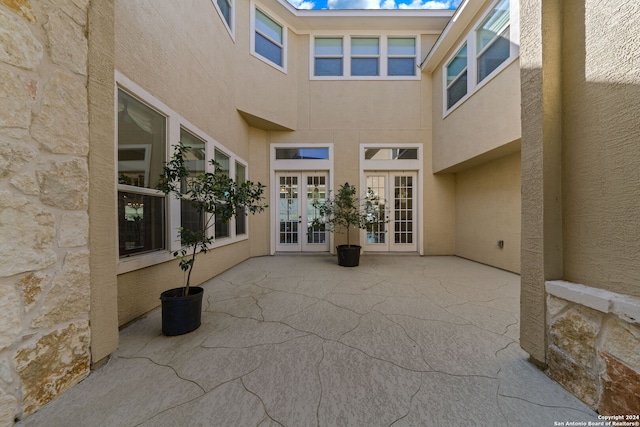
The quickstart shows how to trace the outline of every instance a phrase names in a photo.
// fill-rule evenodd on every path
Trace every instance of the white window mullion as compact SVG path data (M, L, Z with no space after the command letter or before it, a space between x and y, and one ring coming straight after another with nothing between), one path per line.
M169 228L167 235L169 239L167 246L171 252L180 249L181 245L178 228L181 226L181 208L180 201L171 195L167 195L168 213L168 221L167 221ZM180 121L178 117L174 115L169 117L168 124L168 136L167 159L171 159L174 152L174 148L180 141Z
M388 77L388 37L384 36L380 37L379 44L379 77Z

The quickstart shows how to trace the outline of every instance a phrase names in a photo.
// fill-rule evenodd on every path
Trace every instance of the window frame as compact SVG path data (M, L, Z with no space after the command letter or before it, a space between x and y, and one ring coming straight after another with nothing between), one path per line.
M380 36L352 36L350 40L351 41L350 46L349 56L350 68L350 77L363 78L376 78L382 76L381 61L381 51L382 53L381 44L381 40ZM353 63L354 59L375 59L377 66L377 74L354 74L354 68ZM354 53L354 40L377 40L377 54L358 54Z
M265 63L286 74L287 74L287 69L288 31L288 27L281 22L285 22L267 8L252 1L251 4L251 15L250 36L251 54ZM258 34L275 44L282 50L282 64L277 64L261 54L256 49L256 36ZM256 21L257 19L257 11L259 11L274 23L280 27L282 32L282 41L278 42L274 40L267 35L257 29Z
M357 31L338 33L330 31L317 31L310 34L309 41L309 76L310 80L381 80L385 81L392 80L421 80L421 72L418 72L417 65L418 54L421 50L420 44L421 40L420 34L413 32L382 32L374 34L368 31ZM315 56L315 39L340 38L343 40L343 71L342 75L336 76L317 76L315 70L315 60L323 56ZM416 72L412 75L399 75L393 76L388 74L388 60L391 58L408 58L408 56L389 55L388 39L406 39L411 38L415 40L415 50ZM372 55L352 55L352 40L358 38L375 38L379 40L379 51L377 56L378 60L378 76L363 75L352 75L352 69L351 62L353 58L366 58L375 57Z
M114 99L116 100L114 108L116 115L114 125L116 130L114 138L115 174L116 198L115 202L117 206L118 191L128 191L133 188L136 193L154 194L165 198L165 222L164 226L165 238L165 249L122 257L116 249L117 265L117 275L173 260L172 252L182 248L178 230L181 225L181 205L179 200L170 195L166 196L158 190L119 184L117 178L118 164L117 160L118 140L117 129L118 91L121 90L165 117L166 133L165 159L170 159L177 144L181 139L180 132L184 130L193 136L205 142L206 159L205 164L205 171L213 173L213 167L210 162L211 157L216 150L229 156L229 174L234 178L236 173L235 164L242 164L245 168L245 179L249 179L250 171L249 164L231 150L192 124L182 116L118 71L115 72ZM230 236L215 240L209 247L213 249L249 239L250 233L249 221L246 222L246 234L236 235L235 217L229 221ZM116 236L116 245L119 245L119 236ZM116 207L114 214L118 223ZM215 232L210 228L210 235Z
M417 73L418 68L417 63L417 38L413 37L393 36L387 36L387 48L386 52L387 66L387 75L390 77L414 77ZM389 75L389 64L391 60L396 59L407 59L409 58L413 58L413 74L407 74ZM413 39L414 44L413 45L414 52L413 55L391 54L390 51L390 40L395 40L397 39Z
M514 0L509 0L509 20L496 35L479 53L477 47L478 32L489 16L502 0L494 0L486 10L475 20L471 30L465 36L452 50L452 54L447 58L442 67L443 96L442 103L443 118L445 118L463 104L471 97L519 58L519 50L520 30L519 17L520 13L519 2ZM447 68L466 43L467 47L467 93L451 107L447 106L448 96ZM509 31L509 57L478 82L477 60L478 56L493 44L508 27Z
M230 16L229 18L230 22L228 22L218 3L219 0L211 0L222 21L230 35L235 42L235 19L236 5L235 0L221 0L225 1L229 4L230 12Z
M511 27L511 8L513 1L511 0L497 0L488 10L475 28L474 33L476 44L474 52L475 56L474 60L476 68L474 75L474 82L479 85L483 81L492 78L492 76L504 63L508 61L511 56L511 46L509 49L509 56L499 65L481 79L480 79L478 74L479 70L479 63L480 57L490 49L501 37L504 32L508 31L506 39L509 41L510 47L512 43L510 27ZM480 31L493 12L503 1L507 2L509 10L509 19L499 30L485 46L479 49L478 42L478 36Z
M444 93L444 104L447 109L453 110L468 97L470 93L469 64L469 44L465 41L447 63L443 69L444 74L444 84L445 88ZM465 94L457 100L449 107L449 91L461 78L465 73L467 77L467 82ZM448 82L449 72L449 67L458 57L458 56L466 47L466 65L455 77L450 83Z
M326 77L333 78L340 77L344 76L345 66L345 41L343 36L326 36L322 37L314 37L313 42L312 49L313 55L311 71L315 77ZM317 59L340 59L341 63L341 73L334 75L316 75L316 69ZM326 40L329 39L333 39L340 40L341 54L339 55L318 55L316 52L316 40Z

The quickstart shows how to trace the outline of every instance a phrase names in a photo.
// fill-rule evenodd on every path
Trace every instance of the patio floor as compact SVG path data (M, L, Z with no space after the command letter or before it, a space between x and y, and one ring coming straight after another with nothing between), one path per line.
M553 426L555 422L596 421L598 415L526 361L528 356L519 346L519 276L455 257L363 256L359 268L337 267L336 258L327 255L291 256L251 258L206 283L202 325L197 331L178 337L162 337L159 309L121 331L120 347L108 364L92 373L89 377L20 424L26 426L367 426Z

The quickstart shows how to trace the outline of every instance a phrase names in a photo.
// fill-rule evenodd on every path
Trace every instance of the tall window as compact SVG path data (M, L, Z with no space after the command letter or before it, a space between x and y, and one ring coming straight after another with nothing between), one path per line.
M217 5L221 14L226 22L228 27L232 30L233 28L232 24L233 0L216 0Z
M237 210L236 217L236 235L245 235L247 232L247 213L245 208ZM235 179L236 183L241 184L246 181L246 167L240 163L236 162L236 168Z
M315 49L314 53L315 57L314 62L314 76L343 76L343 38L315 38Z
M446 89L447 97L447 108L450 108L454 105L467 94L467 46L466 43L449 63L446 67L446 81L447 85Z
M255 11L255 43L254 48L256 53L271 62L280 67L284 67L284 50L283 27L257 8Z
M147 106L118 88L118 113L117 122L118 154L118 233L120 257L166 249L166 203L164 195L156 189L161 172L166 159L166 117Z
M215 161L218 163L220 171L228 176L229 176L230 160L229 156L216 149L215 152ZM215 223L215 239L229 237L230 233L229 223L216 218Z
M509 23L510 19L509 0L502 0L498 4L481 24L476 32L477 66L477 79L478 83L483 80L510 57Z
M180 134L180 139L183 144L190 148L185 157L185 165L191 177L205 172L206 153L205 142L181 127ZM187 200L181 200L181 227L185 234L186 230L199 231L203 229L203 222L207 219Z
M380 55L379 42L379 38L351 38L351 76L379 76L379 59Z
M387 74L390 76L414 76L416 72L416 38L388 38L388 69Z

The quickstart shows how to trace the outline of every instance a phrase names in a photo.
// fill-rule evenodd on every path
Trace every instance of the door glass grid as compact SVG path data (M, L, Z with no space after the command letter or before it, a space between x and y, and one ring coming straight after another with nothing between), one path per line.
M307 176L307 224L311 224L313 220L319 216L317 209L313 206L314 202L323 202L326 198L326 178L323 176ZM326 232L323 224L318 230L310 230L307 235L307 244L326 244Z
M279 197L279 210L280 214L279 223L279 240L281 244L298 244L298 228L300 219L298 212L298 177L294 176L280 176Z
M395 202L394 211L394 242L400 244L409 244L413 243L413 205L414 201L413 188L413 177L409 176L396 176L394 179L394 198Z
M367 176L367 189L371 189L372 191L379 199L375 204L379 206L374 211L378 218L378 221L367 225L366 234L366 239L368 244L382 244L386 243L386 232L385 211L384 204L385 194L386 176Z

